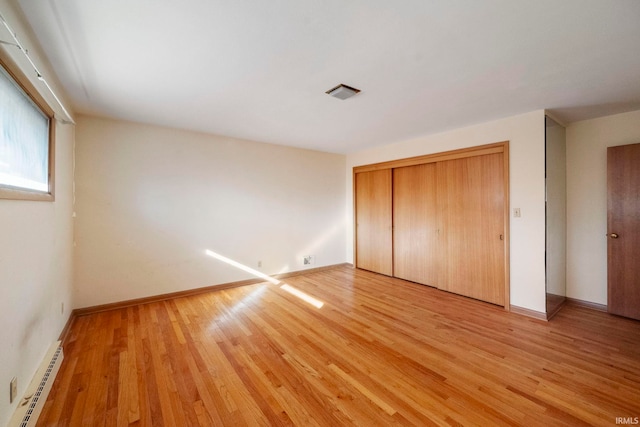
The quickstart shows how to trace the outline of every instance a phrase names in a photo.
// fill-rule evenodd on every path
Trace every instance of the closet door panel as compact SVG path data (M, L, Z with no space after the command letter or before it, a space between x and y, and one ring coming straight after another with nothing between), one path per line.
M394 275L400 278L431 286L437 286L438 273L437 238L437 232L436 163L430 163L421 165L397 168L393 170L393 239Z
M387 275L393 275L392 218L392 177L391 168L377 171L362 172L355 175L356 195L356 267Z
M438 162L437 167L439 220L441 233L440 272L438 284L441 289L500 305L504 305L505 255L504 235L505 229L504 206L505 199L503 153Z

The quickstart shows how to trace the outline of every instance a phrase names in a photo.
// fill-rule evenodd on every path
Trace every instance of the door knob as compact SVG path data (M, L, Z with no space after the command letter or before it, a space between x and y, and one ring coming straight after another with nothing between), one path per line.
M617 239L619 236L619 235L615 233L612 233L608 236L613 239Z

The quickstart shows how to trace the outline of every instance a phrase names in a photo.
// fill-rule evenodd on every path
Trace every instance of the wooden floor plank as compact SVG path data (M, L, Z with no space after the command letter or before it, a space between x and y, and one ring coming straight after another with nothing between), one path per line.
M508 313L497 307L413 283L345 267L287 278L285 283L325 303L320 309L268 282L98 313L76 318L64 342L65 358L39 420L38 426L94 425L187 426L301 425L305 426L450 425L615 425L617 417L640 417L640 322L567 304L549 323Z

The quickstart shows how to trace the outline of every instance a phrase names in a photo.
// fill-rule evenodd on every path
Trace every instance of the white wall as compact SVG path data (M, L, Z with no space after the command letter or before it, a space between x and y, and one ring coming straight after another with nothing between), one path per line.
M250 274L205 255L208 249L255 269L262 260L261 272L269 274L306 269L301 260L307 254L315 257L314 267L345 262L345 156L132 123L80 116L77 128L77 183L75 281L78 308L254 278Z
M510 140L510 206L521 208L522 218L511 218L510 225L510 270L511 304L517 306L545 313L545 190L544 111L541 110L517 116L442 133L418 138L354 153L348 155L346 172L347 182L346 198L349 218L353 218L353 201L352 168L356 166L397 159ZM349 262L353 262L353 223L351 219L348 223L347 255Z
M73 154L74 126L58 124L56 135L56 182L54 202L43 202L8 200L0 200L0 325L0 427L7 424L25 390L51 344L57 340L70 314L72 306L72 243L73 231L72 208ZM20 14L15 12L11 1L0 0L0 10L16 32L45 77L52 86L58 86L32 38L27 26L20 19ZM19 66L54 109L58 109L37 79L20 51L14 47L4 46L5 51ZM18 399L9 405L9 382L15 376L18 380ZM6 32L0 32L0 36L5 39ZM64 94L57 90L58 95L64 99ZM65 307L64 313L60 310L63 303Z
M572 123L567 128L567 214L568 218L567 241L568 256L567 263L567 296L572 298L607 305L607 241L605 235L607 231L607 208L606 165L607 147L612 146L640 143L640 111L626 113Z
M56 167L56 202L44 202L0 200L0 286L0 341L1 345L0 358L0 425L6 424L16 405L9 405L9 381L16 375L19 384L18 397L22 395L50 345L57 340L70 314L72 305L72 189L73 126L60 125L57 134ZM61 309L63 302L65 308L63 313Z

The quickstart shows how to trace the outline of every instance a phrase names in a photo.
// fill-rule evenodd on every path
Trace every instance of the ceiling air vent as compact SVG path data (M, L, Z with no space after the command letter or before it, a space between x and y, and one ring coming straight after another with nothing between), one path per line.
M339 99L344 100L353 96L360 92L360 90L343 84L341 84L327 91L326 93L334 97Z

